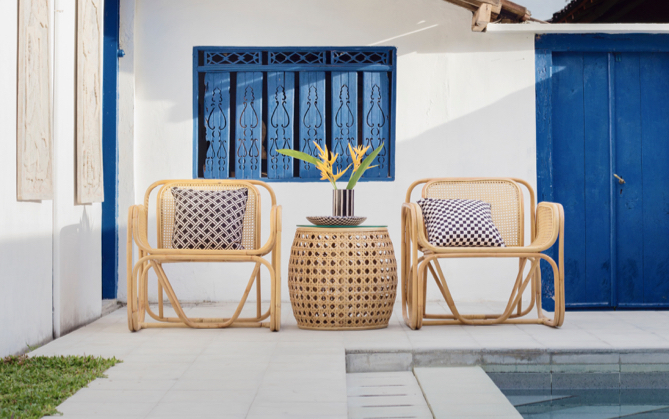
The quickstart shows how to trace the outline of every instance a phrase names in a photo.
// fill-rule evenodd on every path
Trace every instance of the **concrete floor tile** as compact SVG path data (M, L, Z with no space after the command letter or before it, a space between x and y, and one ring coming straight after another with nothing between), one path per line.
M126 403L110 402L76 402L67 400L56 408L65 415L75 415L86 416L92 418L103 415L123 417L135 415L137 416L148 415L157 403L143 402Z
M376 361L367 363L381 365L380 357L401 353L407 356L405 367L426 365L437 366L485 362L493 366L515 366L534 365L549 350L564 374L556 378L559 382L573 381L579 377L567 377L583 365L606 366L620 355L626 386L641 387L639 372L654 371L665 382L669 355L669 312L568 312L563 328L556 329L538 325L509 325L482 327L458 325L425 327L420 330L411 330L404 324L398 303L387 329L366 331L310 331L297 328L290 304L283 303L282 332L272 333L265 329L194 330L188 329L148 329L133 333L127 331L126 310L119 310L34 351L30 355L90 354L116 357L126 361L107 371L108 378L97 379L63 404L67 417L171 417L288 418L347 417L346 394L357 387L347 387L346 358L374 351ZM465 396L453 396L460 390L486 397L498 390L477 387L477 379L451 370L453 382L442 384L442 400L467 401ZM185 305L187 315L216 316L234 310L234 304ZM531 379L533 389L539 387L547 376L549 387L551 376L538 372L521 372L491 374L502 387L502 376ZM492 303L461 303L457 306L464 312L499 312L505 305ZM428 312L448 312L445 303L428 302ZM237 403L235 412L221 411L221 399ZM446 417L476 417L473 412L451 410ZM253 304L248 304L244 312L255 314ZM156 404L146 412L147 405Z
M181 380L213 380L217 379L234 380L241 380L252 381L259 380L266 374L265 370L248 371L241 369L220 370L204 369L195 369L191 368L183 373L179 378Z
M88 384L88 388L92 390L121 390L136 391L147 390L166 391L171 388L177 383L177 379L169 380L120 380L105 378L99 378Z
M245 415L249 410L250 403L238 402L194 401L187 401L185 402L164 402L160 403L151 411L151 415L157 415L188 418L197 418L208 415Z
M82 403L86 402L105 403L158 403L168 390L149 390L151 389L135 390L126 389L120 390L83 388L73 395L68 401L73 402Z
M171 388L172 390L195 391L235 391L239 390L250 391L255 391L260 385L262 376L260 376L255 379L248 379L242 378L230 379L226 376L222 376L214 379L192 379L182 378L175 382Z
M171 389L165 393L163 398L159 404L182 403L195 403L199 402L206 403L233 403L251 405L255 397L255 389L251 390L246 389L232 390L179 390Z
M317 416L338 416L347 415L347 406L346 402L331 403L333 402L313 403L292 402L283 403L267 402L259 401L253 403L249 412L249 416L267 416L274 415L279 416L283 415L306 416L314 417Z

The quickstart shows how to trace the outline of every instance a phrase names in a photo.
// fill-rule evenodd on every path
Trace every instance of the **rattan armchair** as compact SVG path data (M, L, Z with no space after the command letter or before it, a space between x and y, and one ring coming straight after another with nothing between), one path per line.
M528 183L519 179L501 178L435 178L416 181L408 189L405 202L402 207L402 308L405 322L411 329L419 329L424 325L464 324L469 325L488 325L505 323L540 324L555 327L563 325L565 311L563 254L564 240L564 212L562 204L543 202L535 206L535 194ZM490 203L493 221L504 239L506 247L436 247L429 244L420 206L411 202L412 191L423 183L422 198L453 199L473 199ZM450 292L439 260L450 258L519 258L519 269L506 307L502 314L482 314L466 315L459 312ZM541 260L546 261L553 269L555 311L552 319L545 316L541 304L541 274L539 265ZM426 290L428 273L433 277L452 314L426 314ZM520 184L529 190L530 206L531 240L529 245L524 244L524 199ZM548 250L559 238L558 263L542 252ZM532 298L524 309L522 295L529 284ZM536 306L538 318L523 318ZM530 265L528 274L523 278L528 261Z
M128 326L131 331L137 331L143 328L161 327L223 328L230 327L267 327L274 332L280 329L280 291L281 207L277 206L274 192L266 183L252 180L162 180L151 185L146 192L143 205L130 206L127 239L127 298ZM171 248L174 229L174 200L171 187L206 190L224 190L248 188L248 196L243 224L243 250L196 250ZM186 316L163 268L163 264L184 262L250 262L255 264L252 273L240 302L232 316L228 318L190 318ZM258 187L266 188L271 198L270 225L269 239L261 247L261 196ZM157 228L157 247L149 245L147 229L149 201L152 191L159 187L156 200ZM271 284L269 309L263 313L261 309L261 265L268 269ZM148 273L152 268L158 277L158 314L149 307L148 294ZM254 284L256 288L257 304L255 317L240 318L240 314ZM165 317L163 310L163 291L167 296L178 317ZM138 249L138 260L133 264L134 243ZM146 313L157 321L145 322ZM271 253L271 262L263 257Z

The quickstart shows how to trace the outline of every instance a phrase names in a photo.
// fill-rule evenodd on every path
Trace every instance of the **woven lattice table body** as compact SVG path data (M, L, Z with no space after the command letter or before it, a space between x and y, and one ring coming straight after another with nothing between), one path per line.
M288 274L288 282L293 313L300 328L324 330L374 329L387 327L392 312L397 290L397 268L393 246L386 227L334 228L308 227L297 229L291 252Z

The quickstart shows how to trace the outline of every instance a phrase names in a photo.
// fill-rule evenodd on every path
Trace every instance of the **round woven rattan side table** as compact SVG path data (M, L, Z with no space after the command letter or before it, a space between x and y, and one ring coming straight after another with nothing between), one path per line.
M392 312L397 290L397 266L392 243L386 226L361 226L353 227L323 226L298 226L292 246L288 271L288 283L292 307L298 326L303 329L332 330L375 329L387 327Z

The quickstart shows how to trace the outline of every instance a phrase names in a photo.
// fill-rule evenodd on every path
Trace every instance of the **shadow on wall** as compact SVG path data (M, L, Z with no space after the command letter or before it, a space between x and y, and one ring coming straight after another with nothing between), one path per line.
M100 233L92 224L85 205L79 223L62 227L59 233L60 259L59 266L60 288L60 318L61 336L77 328L98 318L100 314L101 301L100 242ZM93 254L91 258L81 257L87 254ZM99 249L92 253L91 249Z

